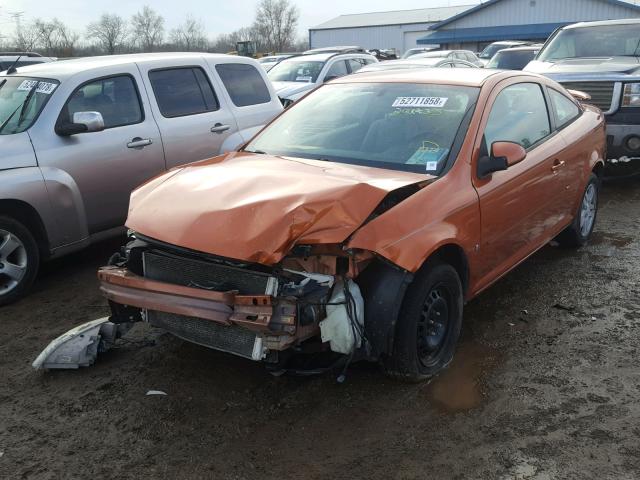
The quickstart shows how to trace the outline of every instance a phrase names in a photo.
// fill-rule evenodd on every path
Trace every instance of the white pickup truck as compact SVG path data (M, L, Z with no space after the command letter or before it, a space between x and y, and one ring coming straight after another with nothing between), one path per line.
M194 53L158 53L86 58L35 65L0 74L0 254L0 305L11 302L26 293L36 276L40 260L59 256L83 248L96 240L119 232L126 218L130 193L134 188L154 176L175 166L211 157L237 148L246 142L265 124L282 111L282 106L263 70L255 60L235 56Z

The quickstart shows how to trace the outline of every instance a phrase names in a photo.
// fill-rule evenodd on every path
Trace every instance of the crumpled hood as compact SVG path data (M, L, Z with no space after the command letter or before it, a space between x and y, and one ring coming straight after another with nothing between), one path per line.
M534 60L527 65L525 69L527 71L541 74L554 78L555 75L564 76L568 74L584 74L593 73L604 74L609 73L632 74L640 72L640 60L636 57L599 57L595 58L585 58L565 59L552 62L546 62Z
M291 99L291 97L298 97L316 88L316 83L290 82L272 82L273 86L278 97L282 98Z
M220 157L192 164L170 171L140 187L132 194L127 226L145 236L171 244L198 251L235 259L273 265L283 258L295 244L341 243L359 227L388 193L398 188L435 178L427 175L321 161L286 158L240 152L234 152Z

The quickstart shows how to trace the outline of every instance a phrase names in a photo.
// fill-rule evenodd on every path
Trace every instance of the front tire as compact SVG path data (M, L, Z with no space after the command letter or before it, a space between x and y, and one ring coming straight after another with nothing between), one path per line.
M14 302L26 294L32 285L38 271L40 258L37 244L31 232L21 223L10 217L0 215L0 305L5 305Z
M450 265L431 260L416 275L405 296L396 328L393 353L385 364L386 372L393 377L406 381L415 382L427 379L436 375L448 366L453 357L462 326L463 298L463 291L460 279L455 269Z
M597 214L600 186L600 179L592 172L582 197L579 209L572 222L556 239L561 246L577 248L585 245L588 241L594 229Z

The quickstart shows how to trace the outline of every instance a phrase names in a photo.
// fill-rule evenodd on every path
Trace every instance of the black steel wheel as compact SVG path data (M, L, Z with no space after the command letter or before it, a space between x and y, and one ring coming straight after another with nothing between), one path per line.
M460 279L455 269L450 265L431 260L417 273L405 296L396 328L394 340L394 350L385 363L386 372L397 378L409 381L419 381L435 376L451 362L460 333L462 323L463 291Z

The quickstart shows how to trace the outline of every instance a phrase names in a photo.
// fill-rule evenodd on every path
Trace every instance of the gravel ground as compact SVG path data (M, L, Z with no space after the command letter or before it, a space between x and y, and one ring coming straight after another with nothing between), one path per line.
M338 385L332 375L310 378L272 377L258 364L192 345L137 325L131 341L101 357L94 367L76 371L34 372L29 365L50 340L73 326L109 313L97 290L95 272L120 242L104 243L78 254L45 265L32 296L0 311L0 478L170 478L193 479L315 478L426 479L640 479L640 274L640 180L605 184L596 231L592 243L578 252L546 247L466 307L462 340L452 366L431 384L403 385L382 376L375 365L357 365L350 369L346 384ZM167 396L145 396L150 389L164 390Z

